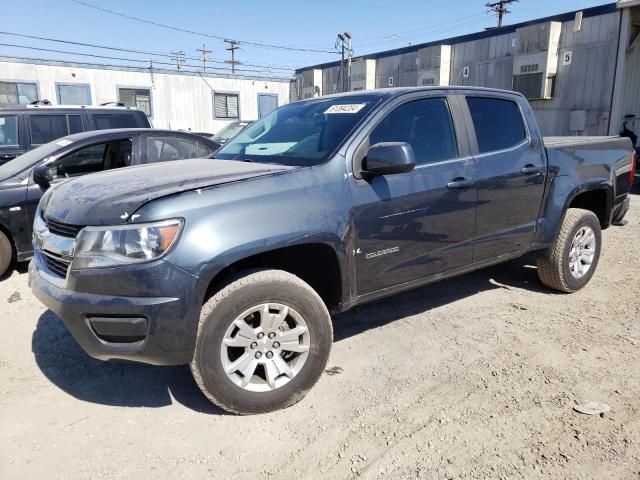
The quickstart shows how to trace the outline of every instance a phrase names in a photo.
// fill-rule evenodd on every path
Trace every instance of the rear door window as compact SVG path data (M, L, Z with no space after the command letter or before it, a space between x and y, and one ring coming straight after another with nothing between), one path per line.
M199 142L192 140L185 139L173 136L152 136L146 138L146 142L147 162L150 163L195 158L206 156L210 152L205 148L200 147Z
M521 111L515 102L503 99L483 97L467 97L466 100L469 107L475 130L480 154L504 150L515 147L523 142L528 137Z
M0 115L0 146L16 146L19 144L18 133L18 121L16 115Z
M41 145L68 135L67 116L63 114L56 115L30 115L31 143L34 145Z
M83 132L83 126L82 119L81 115L69 115L68 118L69 134L71 134Z

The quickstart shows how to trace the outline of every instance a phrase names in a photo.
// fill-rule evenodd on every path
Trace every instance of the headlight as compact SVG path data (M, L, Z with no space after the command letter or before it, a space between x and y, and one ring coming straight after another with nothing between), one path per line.
M73 262L73 268L78 269L109 267L145 262L157 259L167 253L176 241L182 228L183 222L177 219L152 223L120 226L100 227L87 227L83 229L78 239Z

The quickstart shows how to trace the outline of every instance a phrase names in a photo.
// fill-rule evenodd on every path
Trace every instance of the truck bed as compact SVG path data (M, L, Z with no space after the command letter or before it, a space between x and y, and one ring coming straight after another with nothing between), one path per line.
M565 136L563 137L557 136L555 137L543 137L544 144L548 148L569 147L569 146L599 143L608 143L617 140L624 140L618 136Z

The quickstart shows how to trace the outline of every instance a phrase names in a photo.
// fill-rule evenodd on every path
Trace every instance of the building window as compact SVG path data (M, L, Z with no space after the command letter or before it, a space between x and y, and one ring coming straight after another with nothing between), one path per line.
M239 95L230 93L220 93L214 92L213 99L214 118L221 119L239 119Z
M86 84L57 84L57 99L59 105L91 105L91 93L90 86Z
M118 88L118 100L126 106L134 107L144 112L147 116L152 117L151 93L150 89L140 88Z
M17 82L8 82L0 81L0 107L19 104L29 104L38 99L37 85L35 83Z

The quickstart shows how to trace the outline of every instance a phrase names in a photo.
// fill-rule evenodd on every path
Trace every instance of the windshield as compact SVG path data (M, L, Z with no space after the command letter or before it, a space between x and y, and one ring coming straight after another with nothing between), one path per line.
M225 127L212 137L213 140L218 142L223 143L230 139L234 137L244 129L247 124L245 123L233 123Z
M55 153L63 147L73 142L67 139L58 139L34 149L24 154L19 156L0 167L0 181L3 181L19 173L35 166L44 159Z
M262 163L274 163L292 166L307 166L316 165L325 161L381 99L379 95L357 95L305 101L283 106L244 130L215 154L216 159L255 161Z

